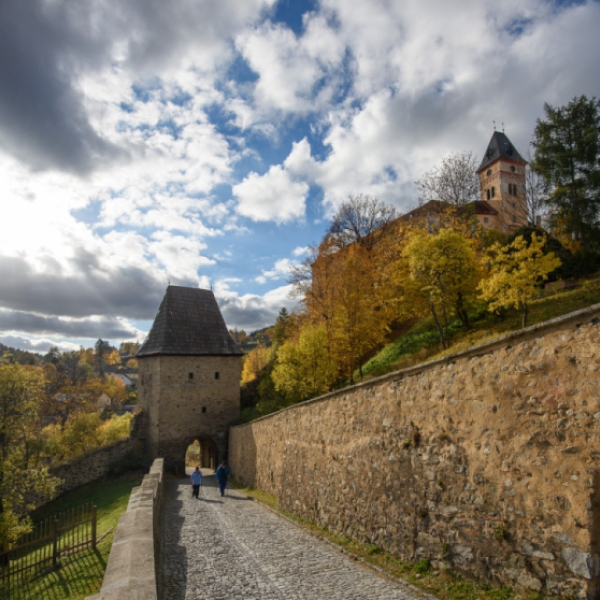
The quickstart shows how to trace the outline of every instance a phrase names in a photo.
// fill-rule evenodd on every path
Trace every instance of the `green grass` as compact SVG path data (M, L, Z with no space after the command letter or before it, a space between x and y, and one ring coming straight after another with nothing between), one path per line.
M438 333L431 319L425 319L419 322L404 335L385 347L365 364L362 370L365 378L377 377L393 371L408 367L428 359L437 358L460 351L503 335L521 329L521 314L514 309L501 318L490 313L482 306L469 315L473 329L467 332L458 320L450 324L447 332L450 343L450 348L442 350ZM527 325L534 325L561 316L600 302L600 279L586 280L578 289L556 292L540 297L530 303ZM354 377L359 380L358 370Z
M54 571L47 569L40 569L32 575L28 581L21 583L18 590L12 590L10 595L0 587L0 598L9 597L15 600L82 600L86 597L99 592L118 520L126 508L132 488L141 484L142 474L130 474L114 479L101 481L81 487L66 494L41 508L31 516L35 523L53 515L87 503L96 504L98 519L97 531L98 539L105 535L95 551L87 550L61 559L60 568Z
M531 592L522 592L518 594L512 588L504 586L493 586L470 581L446 569L434 570L428 557L415 562L403 561L372 544L362 543L341 534L333 532L312 522L277 508L277 497L233 482L237 489L261 502L322 538L338 546L348 553L355 556L394 577L404 580L442 600L540 600L544 596ZM560 597L553 596L553 598L560 600Z

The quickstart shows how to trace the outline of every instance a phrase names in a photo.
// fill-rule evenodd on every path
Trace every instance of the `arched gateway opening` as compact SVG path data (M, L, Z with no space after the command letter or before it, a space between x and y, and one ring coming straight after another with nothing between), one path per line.
M185 455L185 468L186 472L191 472L195 467L199 465L201 469L207 469L216 470L218 463L218 451L216 445L211 439L199 437L193 440L187 447Z

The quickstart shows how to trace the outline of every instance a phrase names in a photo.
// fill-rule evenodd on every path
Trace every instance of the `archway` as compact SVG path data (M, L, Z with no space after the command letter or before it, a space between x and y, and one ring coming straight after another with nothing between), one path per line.
M216 470L218 463L218 453L216 445L210 438L197 437L187 446L185 454L185 468L186 472L190 471L194 468L199 465L201 469L207 469Z

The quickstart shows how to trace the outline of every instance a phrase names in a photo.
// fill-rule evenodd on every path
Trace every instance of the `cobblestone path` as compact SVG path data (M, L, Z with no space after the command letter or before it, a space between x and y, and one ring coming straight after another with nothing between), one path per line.
M162 600L380 600L422 600L425 596L407 587L382 577L255 502L230 489L225 497L221 499L214 476L205 477L199 500L192 498L192 488L187 479L165 480L159 583Z

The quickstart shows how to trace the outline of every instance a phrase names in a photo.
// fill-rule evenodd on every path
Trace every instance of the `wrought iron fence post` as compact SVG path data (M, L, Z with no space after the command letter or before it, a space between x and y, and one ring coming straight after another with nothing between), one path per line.
M55 516L53 524L53 553L52 562L53 566L56 566L58 559L58 541L59 533L58 520Z
M97 535L97 507L94 505L92 505L92 549L95 550L96 548L97 543L96 539Z

